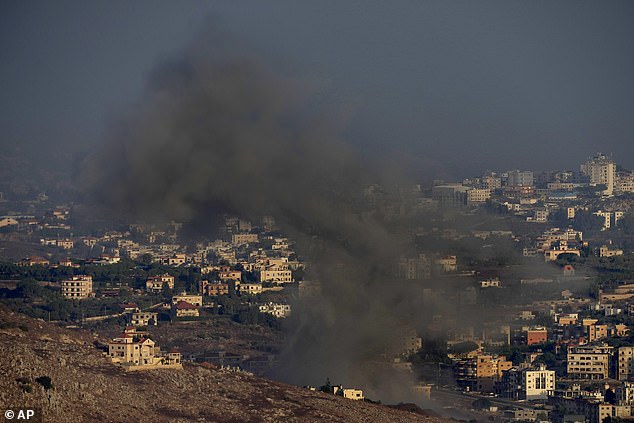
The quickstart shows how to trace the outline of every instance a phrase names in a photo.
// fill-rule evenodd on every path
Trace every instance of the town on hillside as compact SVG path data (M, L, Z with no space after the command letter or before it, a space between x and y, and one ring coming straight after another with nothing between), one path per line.
M359 217L378 220L413 244L415 249L394 259L383 278L386 292L402 290L415 295L417 307L372 355L359 360L362 368L404 376L403 401L415 401L450 416L461 408L490 421L604 422L634 419L634 171L623 169L613 158L599 153L572 170L494 170L460 181L441 181L394 187L375 184L359 187L354 203ZM359 295L364 286L343 287L319 279L319 266L329 266L346 280L345 262L312 262L301 246L272 216L223 215L216 227L193 237L190 222L105 221L87 212L70 187L6 178L0 186L0 293L3 304L11 310L66 327L91 331L106 340L99 348L120 371L178 370L189 362L273 377L284 364L288 328L301 319L305 304L327 295ZM353 400L382 401L378 387L335 380L338 375L323 374L320 381L306 380L307 389L318 389Z

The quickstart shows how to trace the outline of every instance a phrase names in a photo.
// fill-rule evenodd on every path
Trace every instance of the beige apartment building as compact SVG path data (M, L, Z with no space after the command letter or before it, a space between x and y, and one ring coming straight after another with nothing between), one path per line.
M246 283L240 285L240 292L243 293L254 295L262 293L262 285L259 283Z
M258 242L258 235L256 234L236 234L232 235L232 244L235 245L240 245L245 244L254 243Z
M133 312L131 316L131 320L130 321L131 325L136 326L142 326L157 325L158 319L158 313L154 312Z
M495 387L495 383L500 380L504 372L512 368L513 364L511 361L506 360L506 356L482 355L478 355L476 358L476 370L477 390L481 392L493 392Z
M603 339L608 337L608 325L598 325L595 323L588 325L584 325L587 333L588 338L588 342L593 342L598 340Z
M598 154L598 155L590 159L585 163L581 165L581 171L588 176L592 185L599 185L601 184L606 186L606 190L602 191L604 195L612 195L614 191L616 182L616 163L603 154Z
M163 289L165 285L170 289L174 289L174 277L168 274L153 276L148 277L146 284L146 289L151 292L160 293Z
M92 277L87 275L77 275L79 276L74 276L70 279L64 280L61 283L61 292L63 297L70 299L85 299L94 296L93 289L93 284Z
M363 391L358 389L348 388L344 388L343 391L343 397L347 399L364 401L364 398Z
M176 317L199 317L199 308L188 302L184 301L180 301L172 306L172 314Z
M148 338L140 337L137 332L133 331L123 333L108 343L108 356L113 363L129 366L130 370L136 369L169 367L174 368L182 368L181 354L177 352L163 353L153 340Z
M474 204L479 204L484 203L491 198L491 189L482 189L472 188L467 191L467 202L469 205Z
M182 301L186 302L193 305L197 307L202 307L202 295L192 294L187 294L186 292L182 292L182 293L178 295L174 295L172 298L172 304L176 304Z
M599 256L602 257L610 257L619 256L623 255L623 250L619 249L610 249L608 246L604 245L599 248Z
M288 270L279 270L274 267L266 270L260 271L260 282L286 283L294 282L292 275L292 271Z
M627 381L631 381L634 377L634 346L626 346L618 348L618 363L617 376L618 380Z
M157 364L157 353L158 348L155 347L155 342L147 338L142 338L135 342L133 335L129 334L121 334L118 338L114 338L108 345L108 355L114 363L125 363L139 365L152 365Z
M200 291L202 295L212 296L227 295L229 292L229 287L227 283L210 282L206 280L202 280L200 283Z
M610 357L614 348L607 346L579 346L568 349L567 360L567 373L569 377L585 379L604 379L609 377L609 371Z
M235 281L240 282L242 278L242 275L241 271L233 270L228 270L224 271L219 271L218 274L218 278L223 282L231 280Z

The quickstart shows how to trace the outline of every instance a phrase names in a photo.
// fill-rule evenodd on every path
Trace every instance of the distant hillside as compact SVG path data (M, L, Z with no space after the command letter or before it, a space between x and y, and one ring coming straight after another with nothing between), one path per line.
M93 345L97 338L86 332L63 329L47 323L10 312L0 306L0 404L2 408L37 407L43 411L43 422L277 422L285 421L318 422L442 422L446 420L364 402L358 402L242 374L187 364L183 370L158 370L143 372L125 373L111 364L102 351Z

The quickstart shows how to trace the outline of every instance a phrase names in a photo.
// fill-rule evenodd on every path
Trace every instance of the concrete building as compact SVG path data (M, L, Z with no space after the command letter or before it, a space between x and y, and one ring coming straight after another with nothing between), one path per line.
M126 331L108 343L108 356L112 362L129 367L129 370L140 370L146 368L159 368L163 367L178 368L182 368L181 358L181 354L177 352L163 353L153 340L144 337L134 331L130 332Z
M344 388L342 393L343 397L347 399L363 401L364 400L363 391L358 389L348 388Z
M547 342L547 329L544 327L535 327L533 328L529 328L525 331L526 339L526 345L532 345L542 344Z
M617 353L617 376L618 380L625 381L630 381L634 380L634 346L624 346L618 348Z
M428 279L431 275L431 267L429 259L427 258L425 254L421 254L416 258L401 257L397 266L396 276L401 279L412 280L419 280Z
M108 354L112 362L139 365L152 365L157 363L157 358L155 342L147 338L141 338L135 341L133 334L122 334L108 343Z
M526 171L514 170L508 172L507 182L507 186L516 187L532 187L534 182L533 175L533 171Z
M141 326L158 325L158 313L154 312L142 312L138 311L131 314L130 321L131 325L136 326Z
M260 282L286 283L294 282L292 271L288 270L279 270L274 266L261 271L260 272Z
M554 394L555 384L555 370L549 370L542 364L537 368L523 370L521 379L522 399L532 400L541 399L545 399Z
M547 209L537 209L533 211L533 215L532 218L528 216L527 220L535 222L547 222L549 215L549 210Z
M152 276L148 277L146 281L146 289L151 292L156 293L161 293L165 286L169 289L174 289L174 277L168 274L162 274L164 275Z
M202 307L202 295L192 294L187 294L185 291L180 294L172 296L172 304L176 304L182 301L186 302L193 305L197 307Z
M240 285L240 292L252 295L254 295L262 293L262 284L258 283L245 283Z
M16 265L21 266L48 266L50 265L50 261L42 257L36 256L32 256L34 257L28 257L23 259L16 263Z
M476 390L480 392L494 392L496 383L501 379L503 372L509 370L513 365L511 361L506 360L506 356L488 355L478 355L475 359Z
M576 325L578 321L579 315L578 317L578 313L567 313L565 314L561 314L556 316L557 322L560 326L572 325Z
M472 188L467 191L467 205L475 205L484 203L491 198L491 189L484 189Z
M629 173L623 173L617 176L616 191L624 193L627 192L634 192L634 171Z
M603 195L613 195L616 183L616 164L606 156L600 153L590 159L585 163L581 165L581 172L589 177L590 183L592 185L605 185L606 189L603 191Z
M588 339L588 342L594 342L598 340L604 339L608 337L608 325L598 325L595 323L587 325L584 325Z
M414 329L403 332L398 342L395 346L395 355L402 356L408 356L415 353L419 352L422 348L422 338L418 335Z
M184 301L180 301L172 306L172 315L178 318L181 317L199 317L199 309L195 306L188 302Z
M502 187L501 177L496 174L492 173L484 176L481 179L482 185L486 187L486 188L490 190L494 190Z
M440 208L464 208L467 204L467 191L470 189L460 184L447 184L445 185L440 185L432 187L432 199L436 201Z
M531 400L546 399L550 396L554 396L555 384L555 371L548 369L542 364L537 367L532 367L524 366L514 367L504 372L500 382L498 392L501 396L515 400Z
M347 399L356 400L363 400L364 398L362 390L351 388L345 388L341 385L336 385L331 387L330 392L332 395L342 396Z
M218 278L222 281L224 282L229 281L237 281L239 284L242 278L242 273L241 271L233 270L224 270L218 272Z
M613 347L607 346L586 346L576 346L568 348L567 361L567 375L572 378L589 379L605 379L609 377L610 371L610 361L613 354Z
M544 250L544 260L545 262L557 260L560 255L565 254L572 254L578 256L580 256L581 253L579 249L569 247L566 241L559 241L556 245L548 249Z
M233 234L232 237L232 244L235 245L241 245L246 244L257 243L258 241L258 234L252 234L248 233L246 234Z
M271 303L260 305L258 310L262 313L270 314L278 318L284 318L290 315L291 311L291 306L287 304L280 304L269 302Z
M225 295L229 295L229 285L226 283L210 282L206 280L202 280L200 283L200 291L201 295L214 296Z
M619 405L630 405L630 406L634 405L634 382L623 381L621 385L616 388L615 392L617 399Z
M64 280L61 283L61 293L65 298L72 299L85 299L94 296L93 289L93 282L91 276L83 275L74 276L70 279Z
M602 245L599 249L599 257L610 257L619 256L623 255L623 250L619 249L611 249L606 245Z

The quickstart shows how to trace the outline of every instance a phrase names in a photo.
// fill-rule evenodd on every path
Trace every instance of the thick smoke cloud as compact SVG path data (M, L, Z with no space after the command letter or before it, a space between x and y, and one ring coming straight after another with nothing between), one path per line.
M157 67L149 79L147 90L136 111L117 126L104 146L83 164L77 181L89 201L111 217L165 221L173 219L190 223L204 233L225 212L256 220L263 215L273 215L281 229L298 242L297 249L310 265L307 278L321 283L321 294L297 300L287 326L287 342L276 376L296 384L321 384L329 377L333 383L362 387L370 398L396 402L414 400L410 390L412 375L393 370L388 361L410 328L424 336L433 315L451 316L458 324L483 322L485 309L458 310L450 296L424 294L424 288L438 288L447 293L447 280L407 282L394 280L394 266L400 257L416 257L412 235L397 229L363 207L362 188L374 182L386 186L410 186L400 175L404 172L385 160L370 165L359 158L364 156L338 137L330 118L339 121L334 111L319 110L311 97L311 84L276 73L255 54L214 33L210 43L225 47L209 51L208 42L199 41L182 55ZM443 219L420 217L430 229ZM429 256L439 244L422 248Z
M377 359L400 340L400 328L414 315L415 305L413 293L387 286L396 259L406 250L406 243L371 215L360 213L359 200L363 184L383 181L382 172L365 168L354 151L350 150L308 101L308 87L296 81L275 76L258 58L196 53L194 48L181 57L159 67L150 78L147 95L136 114L122 123L101 151L84 164L80 180L84 191L94 203L107 207L109 213L135 218L192 221L212 220L220 213L234 213L249 218L272 214L281 228L298 242L298 248L312 266L308 277L322 282L322 294L298 305L290 324L288 348L283 357L279 376L296 383L320 383L328 376L335 382L366 385L368 374L359 367L363 360ZM375 381L387 387L385 376L375 376Z

